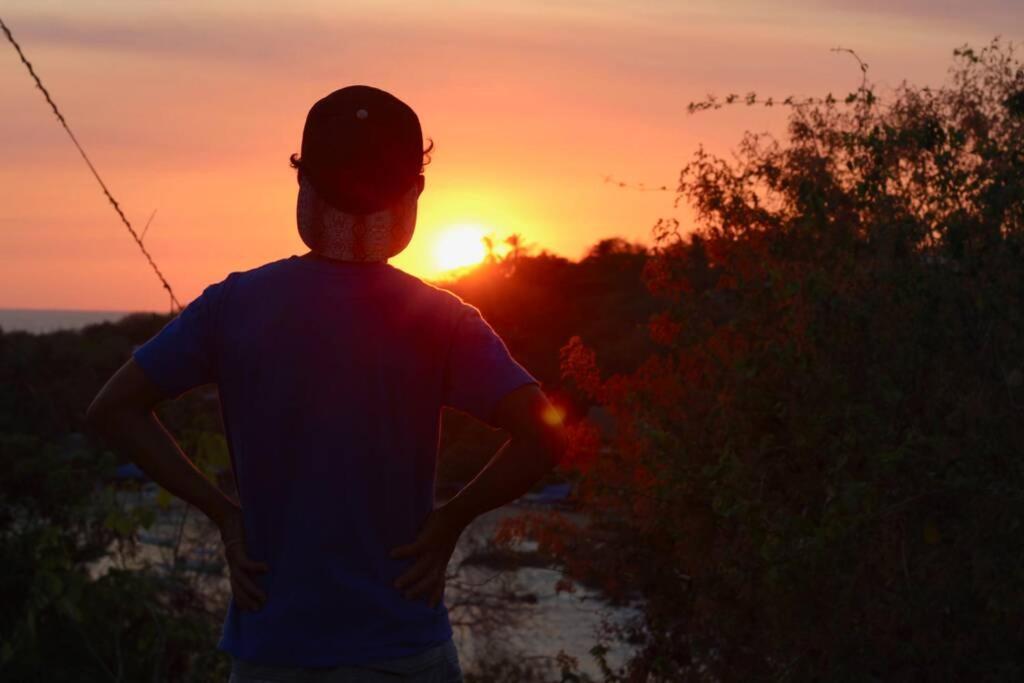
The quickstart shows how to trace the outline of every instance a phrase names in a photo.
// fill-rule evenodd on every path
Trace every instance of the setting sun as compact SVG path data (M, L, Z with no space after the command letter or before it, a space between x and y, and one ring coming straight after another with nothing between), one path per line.
M435 248L435 261L439 270L452 270L480 263L485 257L487 252L484 242L485 231L480 227L475 225L457 225L445 229L437 240Z

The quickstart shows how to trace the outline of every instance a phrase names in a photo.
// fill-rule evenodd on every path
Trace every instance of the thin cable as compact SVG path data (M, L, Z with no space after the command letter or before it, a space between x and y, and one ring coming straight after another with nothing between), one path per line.
M109 202L113 207L170 297L173 312L182 308L181 304L175 295L171 286L160 270L135 230L104 182L86 153L80 144L60 111L28 60L6 24L0 18L0 26L9 41L18 53L19 57L45 98L59 122L65 130L98 183Z

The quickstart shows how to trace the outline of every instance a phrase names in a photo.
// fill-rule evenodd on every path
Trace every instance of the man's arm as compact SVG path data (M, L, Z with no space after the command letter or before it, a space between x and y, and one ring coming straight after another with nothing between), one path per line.
M411 544L395 548L390 555L394 558L417 556L417 560L396 582L395 586L411 599L428 596L430 605L436 605L442 598L447 566L461 532L479 515L515 500L524 494L558 464L566 447L560 417L537 385L530 384L513 391L499 402L494 415L494 422L509 433L510 437L477 476L454 497L433 511L426 521L417 539Z
M165 398L161 389L151 382L134 360L130 359L113 376L100 391L88 409L86 419L90 431L104 438L113 448L133 461L154 481L172 494L195 506L216 524L224 541L231 575L233 591L240 608L255 608L265 597L252 578L251 573L266 571L265 565L249 560L245 548L241 511L238 505L197 469L156 417L152 408Z
M530 384L511 392L497 405L494 419L496 425L508 432L510 437L475 478L443 506L451 517L463 527L482 514L516 500L527 492L559 463L564 449L564 435L560 417L538 386Z

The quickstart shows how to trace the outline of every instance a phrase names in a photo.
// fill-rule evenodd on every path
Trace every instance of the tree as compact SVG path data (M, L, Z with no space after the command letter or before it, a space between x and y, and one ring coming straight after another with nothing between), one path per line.
M580 477L580 504L589 514L588 524L557 516L524 516L502 530L504 539L535 535L572 579L600 584L612 600L642 599L643 617L615 635L638 644L628 671L608 672L608 680L1017 680L1024 674L1024 574L1019 567L1024 547L1024 422L1021 405L1024 311L1024 70L1011 49L996 41L982 50L957 49L949 83L937 90L902 85L883 101L868 81L848 97L794 102L785 139L747 134L734 161L699 152L681 173L678 193L695 207L700 225L684 236L677 222L658 223L658 247L645 268L646 283L662 304L648 327L659 348L633 373L603 374L596 354L577 337L563 348L562 370L593 402L606 407L616 421L613 441L606 445L585 421L572 426L576 441L566 469Z

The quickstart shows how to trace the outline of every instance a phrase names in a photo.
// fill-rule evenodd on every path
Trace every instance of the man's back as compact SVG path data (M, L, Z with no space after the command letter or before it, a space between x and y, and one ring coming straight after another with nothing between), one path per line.
M452 637L446 607L407 599L392 584L410 562L388 558L389 549L412 540L432 508L440 408L447 404L489 421L497 401L517 387L534 382L475 310L456 297L383 263L342 262L313 256L291 257L230 277L210 287L162 332L135 352L135 362L171 396L208 381L218 383L227 437L242 505L249 556L270 566L260 582L268 597L261 611L243 613L232 603L220 646L242 660L289 666L330 666L412 655Z

